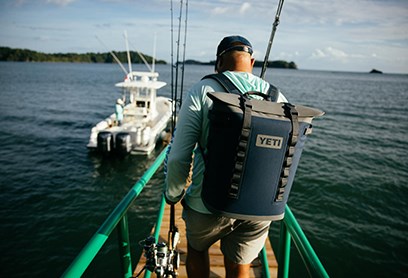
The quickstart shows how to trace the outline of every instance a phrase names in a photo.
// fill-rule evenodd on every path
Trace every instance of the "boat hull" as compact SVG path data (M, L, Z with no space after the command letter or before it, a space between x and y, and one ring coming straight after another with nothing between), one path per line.
M132 102L124 107L124 118L122 124L118 125L115 114L113 114L97 124L92 128L88 145L88 149L107 154L142 154L146 155L151 153L154 149L157 141L161 138L166 131L172 114L172 103L171 99L164 97L156 97L155 102L156 111L152 113L143 114Z

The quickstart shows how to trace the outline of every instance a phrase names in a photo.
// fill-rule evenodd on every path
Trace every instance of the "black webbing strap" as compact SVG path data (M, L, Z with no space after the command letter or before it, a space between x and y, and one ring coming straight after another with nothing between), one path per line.
M241 93L238 89L233 83L230 79L223 74L221 73L217 73L219 74L212 74L204 76L202 79L213 79L217 81L223 87L226 92L240 95Z
M288 182L288 178L290 173L290 168L292 164L293 158L295 151L295 147L297 143L299 135L299 130L298 113L294 105L288 103L284 103L283 105L285 116L291 120L291 125L292 129L289 136L287 149L281 172L281 174L275 199L275 201L283 201L283 197L285 190L285 188Z
M251 129L252 105L251 101L243 96L240 96L240 105L243 112L243 122L239 139L236 151L235 163L230 187L228 191L228 198L238 199L239 195L239 191L242 175L244 170L248 145L250 139Z
M236 94L241 94L241 93L232 81L226 76L222 73L218 73L216 74L212 74L204 76L202 79L206 79L210 78L216 80L223 87L226 92ZM271 84L269 84L269 88L266 94L268 97L267 99L273 102L276 102L279 96L279 89L275 86Z
M271 102L276 102L279 96L279 89L275 86L270 83L269 82L269 86L270 84L267 94L269 97Z

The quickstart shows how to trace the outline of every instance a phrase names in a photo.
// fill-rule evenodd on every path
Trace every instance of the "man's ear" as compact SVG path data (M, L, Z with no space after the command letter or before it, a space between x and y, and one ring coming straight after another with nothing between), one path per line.
M219 57L216 62L216 70L219 74L220 72L220 70L223 64L223 58L221 57Z
M253 67L255 62L255 58L251 58L251 66Z

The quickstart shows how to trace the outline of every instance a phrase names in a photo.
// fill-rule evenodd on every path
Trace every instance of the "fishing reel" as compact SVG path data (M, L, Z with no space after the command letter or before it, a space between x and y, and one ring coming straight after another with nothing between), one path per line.
M139 243L143 245L144 255L146 258L146 264L144 268L141 272L146 269L156 274L156 277L177 277L178 273L177 271L179 267L180 261L180 256L178 252L173 248L169 248L166 243L163 242L155 244L155 237L149 236L144 240ZM142 273L139 273L137 277Z

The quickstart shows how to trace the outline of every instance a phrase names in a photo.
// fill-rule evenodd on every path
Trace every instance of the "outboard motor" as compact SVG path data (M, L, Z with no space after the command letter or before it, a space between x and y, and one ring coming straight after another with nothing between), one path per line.
M113 135L111 132L103 131L101 132L99 132L97 138L97 150L102 153L106 153L104 154L110 153L113 149Z
M117 134L116 137L115 149L117 153L121 155L125 155L129 153L131 150L131 137L129 133L125 133L123 132Z
M147 144L148 146L150 138L151 132L151 128L149 127L145 127L142 132L142 144L146 146Z

